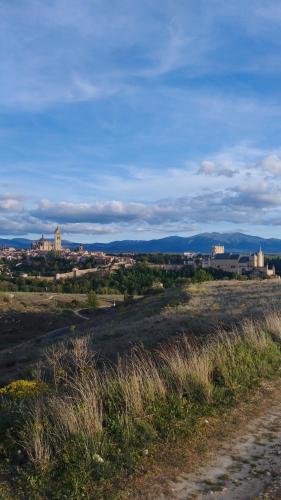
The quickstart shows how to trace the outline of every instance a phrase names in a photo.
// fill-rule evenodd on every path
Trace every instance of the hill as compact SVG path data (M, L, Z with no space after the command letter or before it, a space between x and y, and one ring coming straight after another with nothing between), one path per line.
M12 247L18 249L27 249L31 247L32 241L28 239L22 238L16 238L8 239L0 238L0 247Z
M136 488L132 486L132 474L147 470L150 474L154 463L159 477L159 455L165 457L165 464L175 463L175 442L183 449L196 448L202 460L202 438L209 444L214 417L219 420L215 437L221 441L221 427L225 428L225 417L241 400L244 406L236 407L231 419L237 426L237 414L242 415L245 426L245 400L253 400L254 391L269 384L271 378L275 379L281 368L280 345L281 319L279 310L281 289L277 281L227 281L192 284L187 287L169 289L108 310L95 310L89 319L74 328L60 329L0 351L0 366L5 377L8 372L18 379L0 388L0 419L2 448L0 455L0 497L12 500L19 491L22 498L124 498L124 484L130 498L158 498L159 494L135 496ZM280 416L274 408L259 436L264 436L266 425L274 424L265 437L272 447L272 456L276 456L276 437L281 430L275 424ZM248 462L230 446L231 457L239 462L249 484ZM229 481L230 475L221 474L205 484L218 492L222 481ZM256 482L257 460L251 457L254 469L253 477ZM253 456L257 457L257 441L254 440ZM268 466L266 462L266 475L271 482L273 473L268 477ZM273 429L276 434L272 442ZM192 465L196 462L192 454ZM161 470L161 484L164 476Z
M210 252L212 245L217 244L224 244L227 251L232 251L247 252L256 251L261 244L264 251L270 253L281 252L281 240L272 238L267 239L257 236L253 236L240 233L203 233L194 236L186 237L174 236L151 240L130 240L116 241L109 243L98 243L85 245L85 248L91 250L102 251L110 253L120 253L127 252L146 253L154 252L167 253L176 253L189 251L206 253Z
M19 249L30 249L32 244L34 240L32 240L24 238L12 238L10 239L0 238L0 247L8 247ZM80 245L77 243L64 240L63 242L62 240L62 245L69 248L75 248Z
M244 234L239 232L233 233L223 233L213 232L211 233L202 233L188 237L172 236L160 239L146 240L127 240L115 241L108 243L91 243L83 245L85 249L91 251L102 251L108 253L125 253L129 252L142 253L181 253L187 251L209 253L213 244L224 244L226 251L243 252L250 252L255 251L261 246L266 253L281 253L281 239L273 238L265 238ZM12 247L25 249L31 246L32 240L20 238L15 238L11 239L0 239L0 246ZM71 248L77 247L79 243L63 241L63 246Z
M129 351L133 346L140 345L150 348L176 338L184 332L188 333L190 341L195 342L200 337L204 337L215 330L217 324L223 325L227 328L234 323L239 323L244 317L260 318L269 311L277 309L281 301L281 289L278 280L269 280L265 282L252 280L246 281L215 281L189 285L188 287L166 289L159 293L141 298L114 308L109 305L113 303L111 296L98 296L99 310L82 310L82 315L87 315L89 319L81 322L79 317L73 315L73 310L84 307L81 303L86 301L86 296L69 294L17 293L11 303L7 303L4 298L10 294L3 294L0 303L0 313L3 322L0 346L0 385L22 375L26 370L44 355L45 350L55 342L62 340L66 342L74 336L88 335L93 341L94 348L98 358L113 361L119 356ZM72 330L68 327L75 324L76 328ZM49 298L55 298L56 304ZM47 334L48 325L51 331ZM64 320L65 328L61 328ZM39 327L40 322L45 326Z

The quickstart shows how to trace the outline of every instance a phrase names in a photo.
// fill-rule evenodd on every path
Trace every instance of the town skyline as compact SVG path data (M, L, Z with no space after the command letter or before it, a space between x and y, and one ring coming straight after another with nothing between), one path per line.
M281 7L274 1L252 0L246 4L242 0L216 1L211 5L204 0L183 2L138 2L130 0L119 2L83 0L79 5L73 0L54 0L47 4L32 0L25 0L20 8L6 0L0 5L1 61L3 70L0 79L0 236L36 239L43 233L49 235L58 224L68 240L83 242L157 238L177 234L186 236L213 231L259 234L265 237L280 237L281 203L280 188L281 168L280 45Z

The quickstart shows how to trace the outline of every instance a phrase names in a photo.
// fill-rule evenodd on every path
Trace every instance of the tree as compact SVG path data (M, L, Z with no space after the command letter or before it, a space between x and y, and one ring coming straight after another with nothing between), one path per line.
M203 269L197 269L195 272L194 276L192 279L193 282L201 282L213 280L213 277L211 273L210 272Z
M92 309L96 309L98 306L98 302L96 293L92 290L90 290L87 297L88 301L88 306Z

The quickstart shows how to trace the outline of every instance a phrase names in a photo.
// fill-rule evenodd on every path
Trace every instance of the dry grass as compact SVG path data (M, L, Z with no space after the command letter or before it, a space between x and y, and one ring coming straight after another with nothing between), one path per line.
M51 455L51 450L56 449L59 443L71 436L79 436L85 444L107 431L104 426L104 408L123 419L145 416L152 403L166 400L169 395L173 393L182 398L210 403L213 397L214 387L214 374L219 372L226 386L232 391L237 391L242 384L243 378L252 377L255 365L263 362L259 359L268 353L273 345L272 335L280 332L281 318L278 314L265 318L264 322L244 321L239 330L228 332L220 331L215 338L200 350L191 346L185 336L174 345L164 349L153 355L141 350L135 350L131 355L114 367L97 370L89 337L79 338L46 353L44 369L37 370L37 375L53 386L53 395L43 402L38 400L25 425L24 446L32 463L43 470Z
M125 361L124 363L120 362L115 373L113 373L113 378L116 380L121 398L124 402L126 413L137 415L142 415L144 411L145 406L160 397L165 397L166 391L166 387L160 372L160 367L150 354L140 350L135 351L130 359Z
M168 384L176 389L179 394L193 394L197 392L201 393L208 400L210 399L212 391L211 379L212 369L212 361L209 350L206 347L203 351L199 351L195 348L192 349L186 337L183 337L180 342L179 342L168 350L163 348L160 352L160 356L164 362L164 370L166 373Z
M130 350L133 345L143 345L149 349L184 333L188 334L192 339L205 338L214 332L218 323L227 329L231 329L233 324L239 324L246 317L261 320L263 316L280 307L281 293L280 280L249 281L244 282L232 281L217 281L200 284L193 284L184 289L178 288L166 290L158 295L145 297L133 304L128 304L110 311L97 311L88 322L76 317L70 310L68 319L63 316L59 319L65 324L84 323L76 327L75 335L82 336L88 333L92 337L96 351L100 356L116 363L117 353L123 355ZM42 355L45 348L56 340L56 336L48 335L42 339L42 329L51 329L56 328L56 324L50 327L40 311L35 322L35 315L27 317L25 324L29 335L20 336L22 343L20 347L13 347L11 342L16 343L18 337L15 333L18 327L13 314L6 326L3 321L2 345L9 346L9 353L0 351L0 383L7 383L18 376L19 372L34 364ZM67 329L64 335L65 341L71 336L75 336ZM46 306L51 302L42 297ZM5 335L5 328L9 327L9 333ZM54 317L58 318L58 312L53 312ZM26 338L32 339L27 343Z
M257 385L262 378L273 376L279 369L281 362L280 350L281 314L274 312L260 320L246 320L230 331L220 329L199 348L184 335L174 343L151 352L143 349L135 349L115 365L97 365L91 338L87 336L74 339L50 349L36 370L36 378L48 384L49 390L29 400L19 408L21 430L16 438L26 452L29 481L26 485L26 491L33 487L35 494L34 498L42 498L52 492L52 498L61 498L68 492L71 498L105 498L96 492L97 485L102 488L123 470L131 470L153 443L179 435L193 435L204 416L223 409ZM37 494L40 480L42 495Z
M48 405L53 417L58 424L60 432L59 433L64 439L66 435L73 436L78 434L82 435L86 439L95 437L102 429L102 402L93 384L89 383L87 385L83 384L83 388L80 392L70 394L67 396L61 397L55 396L49 400Z
M36 402L27 415L24 415L25 421L24 430L22 434L22 444L28 458L37 470L44 471L48 466L50 462L52 453L51 450L49 437L45 426L46 422L45 415L45 407L41 400Z
M266 331L267 331L273 336L274 340L280 342L281 340L281 313L278 311L274 310L269 314L265 315L264 326Z

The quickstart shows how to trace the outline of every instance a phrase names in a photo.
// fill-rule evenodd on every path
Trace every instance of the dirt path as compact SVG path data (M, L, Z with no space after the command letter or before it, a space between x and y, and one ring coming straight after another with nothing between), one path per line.
M171 481L169 497L161 494L161 498L186 499L190 498L228 500L242 500L258 498L263 498L269 487L271 495L281 493L281 401L276 401L269 409L267 414L254 420L247 425L243 434L237 438L223 444L219 454L211 459L210 462L195 472L179 476L176 481Z
M145 473L129 485L130 493L126 496L131 499L160 500L173 500L204 499L228 500L281 499L281 382L279 378L271 383L266 383L249 401L243 402L225 416L205 419L201 435L193 441L171 445L170 449L165 448L155 455L144 465Z
M90 319L89 317L82 314L81 313L80 311L83 311L83 309L75 309L77 310L73 310L73 312L76 316L80 318L88 321Z

